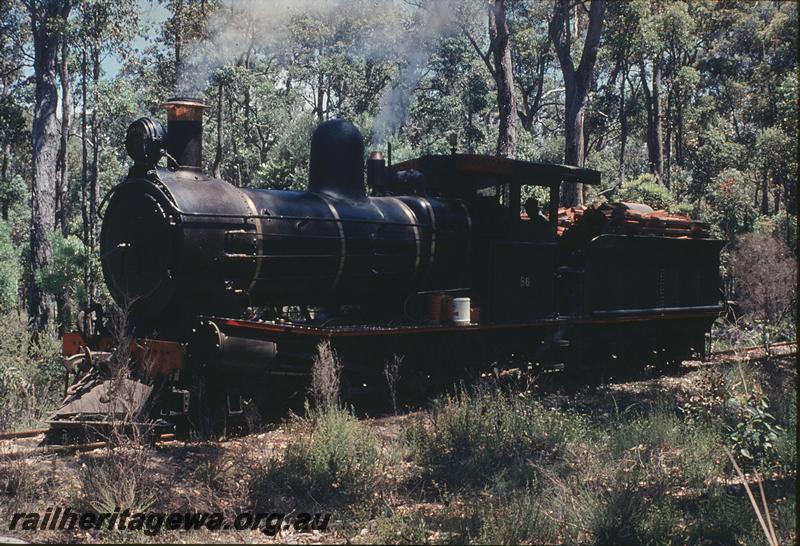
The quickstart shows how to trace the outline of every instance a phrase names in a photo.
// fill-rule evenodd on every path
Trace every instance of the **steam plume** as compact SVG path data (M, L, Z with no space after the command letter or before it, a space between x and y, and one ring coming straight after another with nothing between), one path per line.
M454 16L457 0L420 0L417 4L405 0L240 0L227 2L208 20L206 32L209 39L190 42L187 46L187 54L177 80L176 94L181 95L200 96L217 70L241 62L247 57L268 56L280 53L289 38L290 22L301 16L325 22L348 16L366 18L367 24L357 27L362 34L353 37L349 54L374 61L399 62L400 69L379 100L379 111L374 120L373 143L380 145L403 124L408 114L413 94L431 55L442 37L453 34L458 28Z

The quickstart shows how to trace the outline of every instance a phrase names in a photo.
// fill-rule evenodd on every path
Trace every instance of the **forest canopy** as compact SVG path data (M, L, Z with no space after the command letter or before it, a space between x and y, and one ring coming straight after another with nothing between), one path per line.
M458 151L508 156L526 160L584 165L602 172L602 185L562 195L562 205L605 200L639 201L711 222L715 235L733 242L749 231L769 233L793 250L796 244L797 178L797 3L789 2L633 0L625 2L552 0L280 0L268 2L201 0L0 0L0 135L2 159L0 173L0 310L4 313L27 311L35 330L74 328L79 310L94 302L110 303L101 280L97 247L102 199L128 170L123 141L128 123L145 114L163 119L162 103L171 96L196 96L209 104L204 135L205 169L240 187L305 189L310 133L318 122L339 117L353 120L365 134L370 149L384 149L391 140L397 161L426 153L448 153L455 134ZM728 281L729 299L736 287Z

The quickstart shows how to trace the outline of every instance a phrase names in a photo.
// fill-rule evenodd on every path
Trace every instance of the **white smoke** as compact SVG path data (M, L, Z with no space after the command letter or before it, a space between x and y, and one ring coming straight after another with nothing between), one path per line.
M176 94L183 96L200 96L218 70L241 62L249 55L252 61L259 56L269 57L284 52L289 39L291 22L301 16L327 23L346 16L366 19L367 24L356 27L362 35L352 36L350 55L374 61L397 61L400 67L393 81L387 86L379 100L379 111L374 120L373 142L380 145L401 127L407 117L413 95L431 56L442 38L456 33L459 27L456 20L457 4L462 0L228 0L208 21L206 31L208 39L190 42L185 47L186 53L177 79Z
M414 92L423 76L430 58L442 38L453 35L458 29L455 6L456 2L449 0L432 0L420 6L415 14L416 25L406 35L399 45L399 53L406 63L399 71L395 78L387 88L379 102L379 111L375 118L373 126L373 144L380 145L385 143L389 136L397 132L407 118Z

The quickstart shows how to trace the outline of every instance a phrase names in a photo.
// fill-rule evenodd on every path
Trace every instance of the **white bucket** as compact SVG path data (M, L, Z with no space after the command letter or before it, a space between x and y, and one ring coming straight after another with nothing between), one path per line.
M466 325L470 324L470 298L466 297L460 297L452 299L452 319L455 324L460 325Z

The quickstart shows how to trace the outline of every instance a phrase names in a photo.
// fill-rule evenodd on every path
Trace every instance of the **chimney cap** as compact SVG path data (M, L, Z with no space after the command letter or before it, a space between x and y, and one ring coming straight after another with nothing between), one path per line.
M187 106L201 108L210 108L203 101L202 99L189 97L173 97L168 99L162 106L164 107L175 106Z

